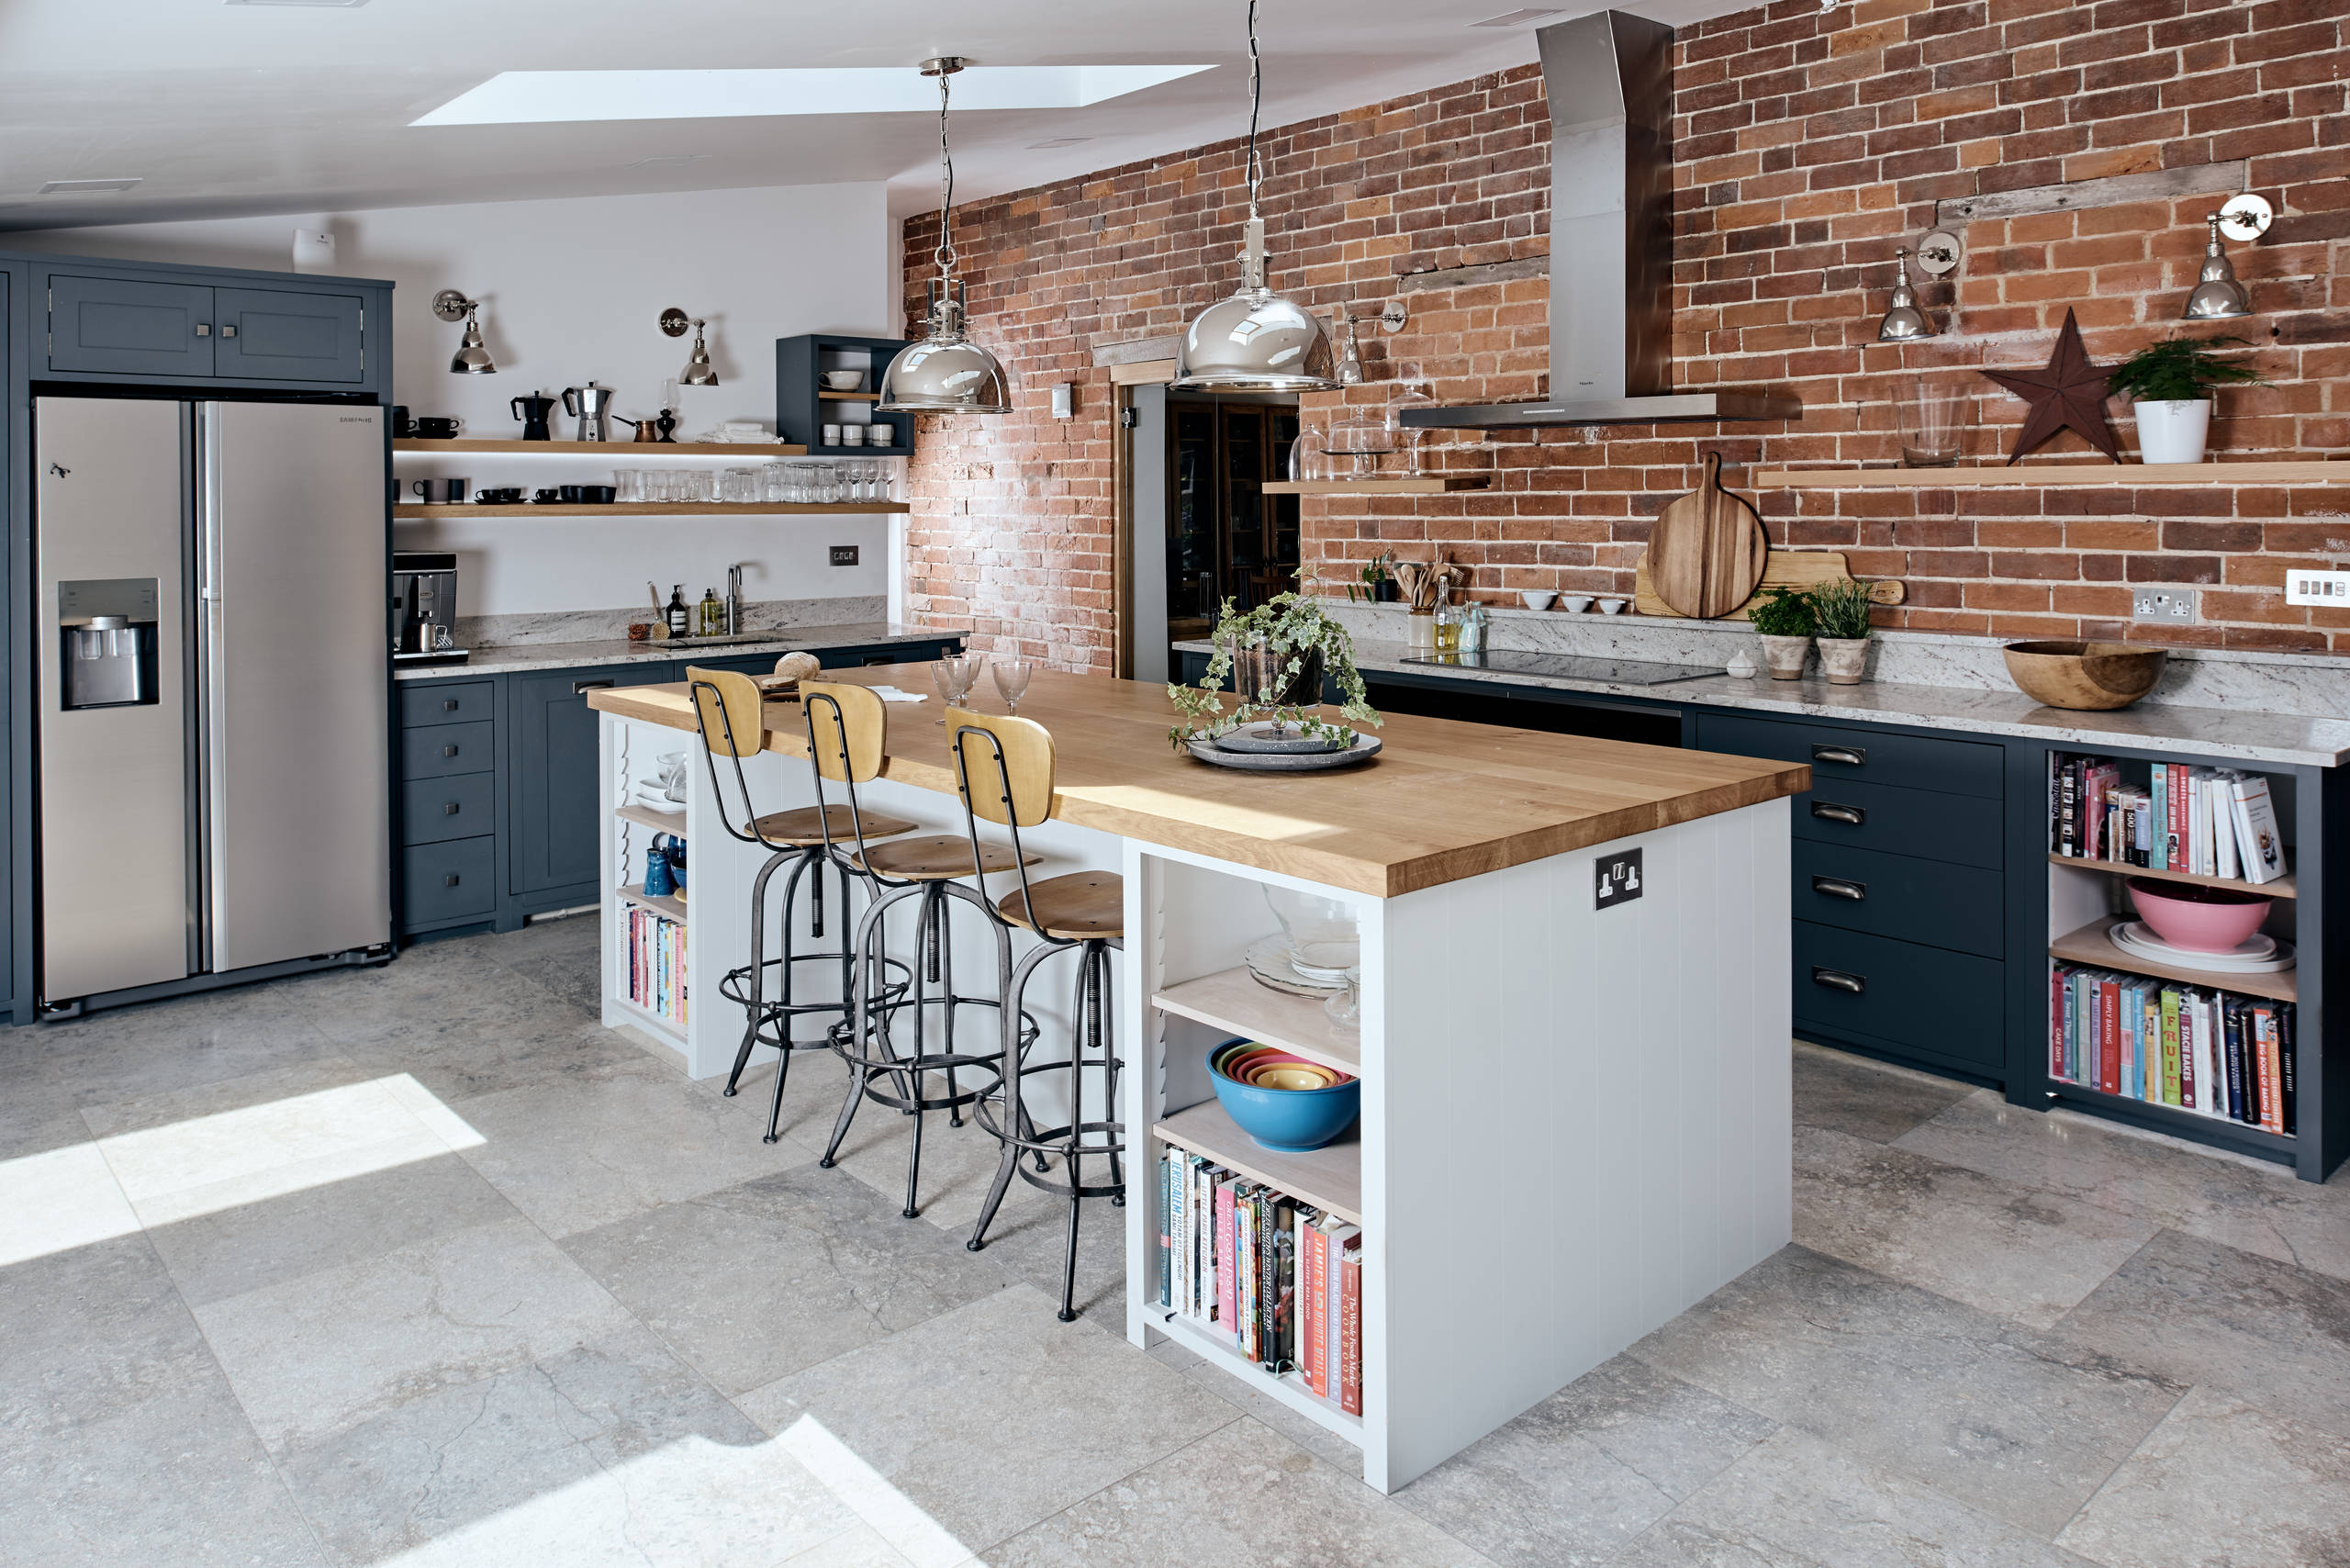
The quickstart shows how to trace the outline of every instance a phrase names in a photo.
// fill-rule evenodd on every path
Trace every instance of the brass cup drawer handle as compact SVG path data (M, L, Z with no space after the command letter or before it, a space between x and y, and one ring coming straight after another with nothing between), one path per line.
M1830 802L1816 801L1810 805L1810 813L1814 818L1837 822L1856 826L1865 824L1865 812L1863 808Z
M1860 994L1865 991L1865 979L1841 971L1815 966L1811 971L1811 979L1815 984L1843 991L1854 994Z
M1811 760L1857 767L1865 766L1866 753L1864 748L1841 745L1814 745L1811 748Z
M1854 902L1863 902L1867 896L1867 884L1822 875L1811 878L1811 887L1816 893Z

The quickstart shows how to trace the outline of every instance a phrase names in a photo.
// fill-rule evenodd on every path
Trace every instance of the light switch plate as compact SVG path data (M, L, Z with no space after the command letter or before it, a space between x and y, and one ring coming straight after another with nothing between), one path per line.
M2342 608L2350 607L2350 571L2288 569L2286 578L2286 599L2288 604Z
M830 547L829 562L832 566L854 566L859 564L859 546L853 544L843 545L837 544Z
M2178 588L2140 588L2133 593L2133 619L2142 622L2150 621L2181 622L2193 622L2198 619L2197 590Z

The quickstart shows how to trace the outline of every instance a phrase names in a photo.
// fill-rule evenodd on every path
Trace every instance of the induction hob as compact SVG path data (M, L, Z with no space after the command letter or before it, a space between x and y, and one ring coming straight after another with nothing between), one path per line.
M1654 686L1721 675L1720 667L1652 661L1504 650L1483 650L1476 653L1409 655L1402 663L1472 669L1620 685Z

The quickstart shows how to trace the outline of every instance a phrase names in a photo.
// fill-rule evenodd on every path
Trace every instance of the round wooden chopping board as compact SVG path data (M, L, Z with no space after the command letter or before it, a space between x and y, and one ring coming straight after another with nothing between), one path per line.
M1697 490L1667 503L1653 527L1648 552L1649 573L1654 594L1680 616L1712 620L1730 614L1751 597L1763 577L1769 543L1758 514L1746 501L1721 487L1719 453L1707 454L1707 475Z

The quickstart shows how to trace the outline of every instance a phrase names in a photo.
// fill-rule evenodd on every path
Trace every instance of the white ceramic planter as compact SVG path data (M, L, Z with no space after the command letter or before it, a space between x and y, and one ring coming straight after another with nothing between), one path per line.
M2142 462L2145 464L2200 464L2205 458L2211 409L2209 399L2140 401L2134 402Z
M1812 640L1809 636L1779 636L1758 633L1758 639L1762 645L1765 666L1771 678L1777 680L1797 680L1803 675Z
M1830 638L1822 636L1817 641L1822 666L1830 684L1841 685L1861 684L1865 678L1865 668L1870 642L1868 638Z

